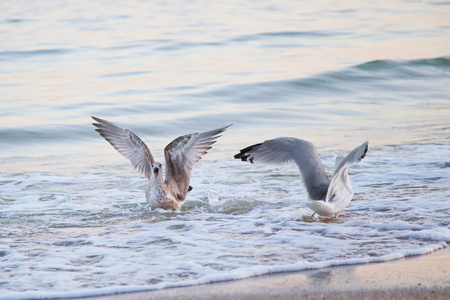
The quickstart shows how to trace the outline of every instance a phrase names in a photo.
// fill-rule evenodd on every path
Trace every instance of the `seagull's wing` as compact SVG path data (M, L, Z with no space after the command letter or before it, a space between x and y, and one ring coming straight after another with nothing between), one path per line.
M344 158L337 157L336 166L332 176L328 191L327 190L326 202L333 202L333 199L338 199L343 197L337 194L348 193L352 193L350 182L347 177L349 168L357 163L362 160L365 156L368 150L368 146L369 142L367 141L362 144L353 150Z
M196 133L184 135L177 138L169 144L166 147L164 151L166 163L166 183L175 197L180 201L184 200L190 187L189 185L190 175L194 164L199 161L204 154L208 151L220 136L219 134L226 130L230 125L225 127L202 133Z
M342 168L349 167L361 161L365 156L368 150L368 146L369 142L367 141L362 144L351 151L345 158L341 159L334 171L334 172L332 176L333 178Z
M314 145L311 142L290 137L282 137L270 140L267 140L262 143L253 145L243 149L237 154L234 157L243 161L251 161L249 162L260 161L270 163L281 163L288 162L293 160L298 166L301 173L303 182L311 199L316 200L322 199L325 195L328 188L329 180L326 174Z
M96 117L91 117L97 122L92 124L97 127L96 131L103 137L120 153L131 161L132 165L148 179L150 179L151 169L151 164L155 161L149 149L143 141L136 135L132 132L126 129L122 129L113 123Z

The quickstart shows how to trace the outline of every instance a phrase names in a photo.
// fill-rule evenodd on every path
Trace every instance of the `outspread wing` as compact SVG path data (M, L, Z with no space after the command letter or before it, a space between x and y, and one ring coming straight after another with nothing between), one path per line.
M362 160L365 156L368 150L368 146L369 142L367 141L362 144L353 150L344 158L338 157L335 169L332 176L328 191L327 190L326 202L333 202L333 198L341 198L344 196L336 194L346 193L350 194L353 193L350 185L350 181L347 179L348 173L349 168Z
M151 173L151 164L155 161L149 149L143 141L136 135L132 132L126 129L122 129L113 123L96 117L91 117L99 123L93 123L93 125L97 127L96 131L110 143L117 151L130 160L133 166L149 180Z
M290 137L281 137L275 139L267 140L262 143L253 145L243 149L237 154L234 157L243 161L249 161L252 163L256 161L271 163L281 163L293 161L297 164L301 173L303 182L307 190L310 199L317 200L324 198L328 188L329 180L326 174L314 145L311 142Z
M339 171L339 170L345 167L349 167L361 161L365 156L368 150L368 146L369 142L367 141L357 147L353 150L344 158L343 159L339 158L340 162L336 166L332 176L333 178Z
M191 171L195 163L199 161L204 154L208 151L220 136L219 134L226 130L230 125L225 127L202 133L196 133L184 135L177 138L169 144L166 147L164 151L166 163L166 183L175 197L180 201L184 200L189 189L190 188L189 183Z

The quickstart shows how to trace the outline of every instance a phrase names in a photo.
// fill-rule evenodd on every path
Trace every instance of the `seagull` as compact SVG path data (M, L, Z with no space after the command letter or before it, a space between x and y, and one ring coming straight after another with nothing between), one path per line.
M312 219L316 213L322 216L336 216L346 208L352 199L353 195L353 190L348 175L349 168L363 159L368 151L368 140L350 152L346 157L340 155L336 158L334 170L330 179L326 174L314 144L308 141L291 137L280 137L247 147L234 156L234 158L253 163L257 161L269 163L283 163L293 161L296 163L300 171L303 184L306 188L308 199L307 206L314 211Z
M151 208L160 208L168 210L180 210L185 201L186 195L192 188L189 184L191 171L195 163L199 161L208 151L220 136L219 134L225 131L230 125L217 129L201 133L194 133L181 136L177 138L165 147L164 152L166 167L164 181L162 171L162 164L155 161L147 145L135 134L129 130L121 128L111 122L95 117L91 117L98 123L93 123L97 132L109 142L117 151L130 160L132 165L136 169L149 180L149 184L146 194L146 200L149 204Z

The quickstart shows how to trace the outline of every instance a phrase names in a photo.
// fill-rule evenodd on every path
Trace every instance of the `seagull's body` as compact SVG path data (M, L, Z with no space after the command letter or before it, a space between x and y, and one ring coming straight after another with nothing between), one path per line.
M316 213L322 216L335 216L347 207L353 196L353 190L348 175L348 171L351 166L359 162L366 155L368 148L368 142L365 142L349 153L346 157L338 156L336 159L334 171L330 180L326 174L316 149L311 142L291 137L282 137L274 139L267 140L262 143L253 145L243 149L233 157L253 163L256 161L271 163L281 163L293 161L298 165L301 175L302 180L306 189L309 201L307 205Z
M96 131L102 136L120 153L131 161L132 165L146 177L149 181L149 185L146 193L146 199L151 208L161 208L169 210L179 210L184 203L187 194L192 188L189 184L191 171L195 163L199 161L204 154L210 149L222 132L231 125L214 130L202 133L193 133L178 137L165 147L164 151L166 166L165 179L163 178L162 169L162 164L155 161L147 145L136 135L132 132L126 129L122 129L113 123L96 117L92 117L97 123L92 124L97 127Z

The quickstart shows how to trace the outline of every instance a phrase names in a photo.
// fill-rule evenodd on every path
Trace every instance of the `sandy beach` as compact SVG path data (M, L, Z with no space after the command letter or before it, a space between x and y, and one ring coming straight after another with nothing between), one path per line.
M379 263L351 266L334 267L301 272L277 274L242 280L201 285L183 288L177 288L146 292L131 293L89 298L107 300L138 299L450 299L450 250L447 248L427 255L402 259L384 263Z

